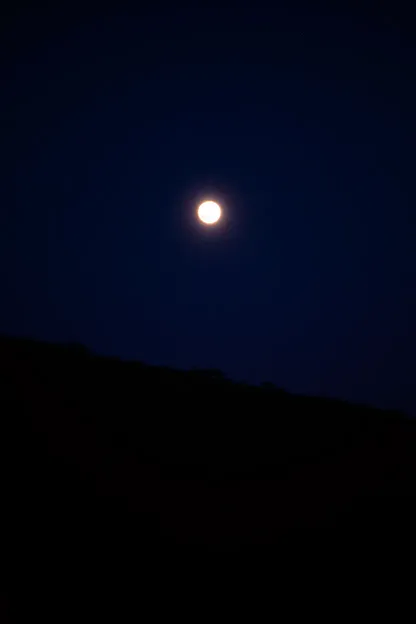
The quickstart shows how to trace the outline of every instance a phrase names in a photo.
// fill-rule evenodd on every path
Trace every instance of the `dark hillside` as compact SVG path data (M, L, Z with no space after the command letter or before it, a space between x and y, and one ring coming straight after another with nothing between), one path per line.
M54 569L75 557L87 571L105 557L157 548L196 543L224 547L246 544L279 543L291 529L302 527L323 528L365 536L369 533L392 534L412 529L414 519L412 503L415 490L415 423L402 415L330 400L293 396L270 386L254 387L226 380L218 371L177 371L97 356L78 345L55 345L2 337L0 345L2 444L6 465L4 477L10 535L13 548L21 549L40 575L39 561Z

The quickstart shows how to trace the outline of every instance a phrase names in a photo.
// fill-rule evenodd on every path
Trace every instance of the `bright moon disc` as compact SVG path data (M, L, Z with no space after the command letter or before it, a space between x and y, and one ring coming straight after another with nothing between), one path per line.
M201 221L206 224L210 225L216 223L219 219L221 215L221 209L219 205L215 202L211 201L205 201L199 206L198 211L198 216Z

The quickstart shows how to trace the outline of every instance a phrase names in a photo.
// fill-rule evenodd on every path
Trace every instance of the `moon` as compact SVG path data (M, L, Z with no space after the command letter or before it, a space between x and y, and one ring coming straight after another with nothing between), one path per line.
M220 219L221 215L221 207L216 202L212 201L206 201L199 205L198 212L198 216L200 220L204 223L208 225L212 225Z

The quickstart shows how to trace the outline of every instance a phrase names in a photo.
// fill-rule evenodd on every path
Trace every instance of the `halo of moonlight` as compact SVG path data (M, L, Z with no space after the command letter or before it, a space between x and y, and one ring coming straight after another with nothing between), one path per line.
M221 210L220 205L213 201L206 201L199 205L198 212L198 216L201 221L207 225L212 225L220 219L221 215Z

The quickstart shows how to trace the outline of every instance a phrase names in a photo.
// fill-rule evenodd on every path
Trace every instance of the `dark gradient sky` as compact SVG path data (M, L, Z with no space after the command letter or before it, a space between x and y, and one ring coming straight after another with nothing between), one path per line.
M415 240L416 50L408 16L393 7L358 9L343 4L313 12L297 2L277 9L151 8L135 14L121 11L108 14L40 13L21 9L3 23L1 67L5 86L2 99L4 161L0 238L1 285L0 332L61 341L79 341L99 352L184 368L195 366L220 368L231 377L256 382L268 379L291 391L333 396L416 412L416 275ZM223 202L227 217L220 227L208 232L198 225L193 214L198 199L208 195Z

